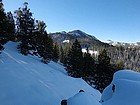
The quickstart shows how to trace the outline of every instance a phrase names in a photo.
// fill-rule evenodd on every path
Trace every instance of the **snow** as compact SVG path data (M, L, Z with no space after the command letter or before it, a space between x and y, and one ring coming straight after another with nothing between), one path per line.
M89 50L89 52L92 56L94 54L96 56L100 55L99 54L99 52L97 51ZM87 53L87 50L83 48L82 51L83 53Z
M63 32L59 32L62 34L68 34L64 31L61 31Z
M68 105L102 105L94 98L96 97L92 94L90 94L85 92L81 92L79 93L78 93L72 97L68 99L68 102L67 100Z
M122 42L115 42L111 40L108 40L103 42L110 44L108 45L118 46L122 46L120 45L125 46L132 46L130 47L140 46L138 43L139 42L134 43L130 43Z
M123 70L116 72L114 75L113 81L112 82L103 92L101 99L102 105L139 105L140 103L139 96L140 98L140 73L129 70ZM112 87L114 83L115 87L115 89L113 93Z
M63 66L59 64L52 62L51 62L47 65L40 62L40 58L33 56L28 55L28 56L21 55L17 50L16 48L18 43L13 42L9 42L5 45L5 49L0 56L0 105L60 105L62 99L68 99L73 96L79 92L79 90L83 90L88 94L84 94L79 97L80 98L84 97L87 99L95 99L92 101L96 101L99 105L98 101L100 100L101 94L96 90L89 86L86 82L79 78L74 78L67 76L67 74ZM95 96L91 96L92 93ZM91 104L87 104L85 105L89 105Z
M63 43L69 43L71 41L67 40L64 40Z

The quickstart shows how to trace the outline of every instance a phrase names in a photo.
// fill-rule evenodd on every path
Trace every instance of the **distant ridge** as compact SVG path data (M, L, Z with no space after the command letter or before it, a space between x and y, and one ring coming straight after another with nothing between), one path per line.
M70 44L74 42L75 39L79 39L78 40L83 48L88 47L92 47L93 45L102 46L111 46L107 43L102 42L95 37L96 36L90 35L80 30L74 30L69 32L61 31L63 32L50 33L50 35L54 41L55 41L61 44L64 42L69 42Z

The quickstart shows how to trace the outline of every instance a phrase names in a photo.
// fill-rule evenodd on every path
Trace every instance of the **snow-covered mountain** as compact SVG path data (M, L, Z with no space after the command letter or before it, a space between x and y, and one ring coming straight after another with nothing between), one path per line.
M75 31L71 31L67 33L70 34L70 35L82 38L82 37L85 38L87 37L90 38L97 40L98 40L95 36L91 35L88 34L80 30L73 30Z
M110 44L108 45L119 46L124 46L129 47L140 46L140 42L132 43L120 42L116 42L111 40L108 40L104 42Z
M92 47L93 45L104 46L109 46L109 44L105 43L102 42L95 37L96 36L90 35L80 30L75 30L73 31L68 32L62 31L63 32L50 33L50 35L54 41L55 41L61 44L64 43L72 43L76 40L74 39L78 39L82 47L87 48L88 47Z
M94 105L101 105L99 102L101 94L96 90L89 86L86 82L79 78L74 78L67 76L67 74L63 66L57 63L51 62L48 64L44 64L40 62L40 58L33 56L28 55L28 56L21 55L17 50L16 48L18 43L13 42L9 42L5 45L5 49L0 56L0 105L60 105L62 99L68 99L68 105L82 105L85 103L84 105L91 105L92 102L93 104ZM79 93L79 90L83 90L86 92L82 93ZM76 100L80 100L80 102L77 104L76 104Z

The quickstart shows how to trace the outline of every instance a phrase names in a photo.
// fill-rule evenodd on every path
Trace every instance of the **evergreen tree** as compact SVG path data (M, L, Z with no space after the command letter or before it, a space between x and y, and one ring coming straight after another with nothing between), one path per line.
M52 57L51 58L52 55L50 53L51 48L50 50L49 48L48 44L49 46L48 37L49 39L47 32L43 33L45 34L41 34L40 39L40 41L38 45L38 50L37 48L38 53L42 58L41 62L42 60L42 62L47 64L48 62L49 64L49 60L50 61Z
M68 64L68 59L69 57L68 56L71 49L71 48L70 44L67 44L67 45L63 47L64 56L63 57L63 63L66 68Z
M7 31L9 39L10 40L14 40L15 38L15 23L14 18L11 12L8 12L7 15L8 22Z
M68 75L75 77L81 77L82 75L83 60L83 55L81 46L77 39L76 39L72 46L72 47L69 52L67 58L66 67L68 68L66 68L68 72Z
M94 65L95 67L94 60L94 59L89 52L89 50L87 47L87 51L88 52L84 53L83 62L83 72L82 73L83 77L86 81L90 81L90 80L94 73L94 67L95 69Z
M42 57L42 60L41 61L45 63L49 63L49 61L53 59L53 42L52 38L48 35L46 31L45 32L46 24L42 21L35 21L37 22L36 27L35 38L32 39L34 39L33 43L35 43L31 46L36 46L33 48L37 49L37 52L40 57Z
M98 57L98 60L99 64L97 66L96 71L94 77L95 84L95 88L99 90L101 92L102 92L104 88L110 84L112 80L114 72L112 67L111 66L110 62L110 58L107 54L106 50L105 49L101 52L100 53Z
M44 44L44 40L48 40L48 36L46 30L45 32L46 25L43 21L37 20L36 19L35 27L34 31L32 35L30 35L31 37L30 42L30 46L32 50L32 53L30 50L30 54L39 56L41 53L42 52L43 52L45 42ZM39 48L40 47L42 48Z
M4 6L1 0L0 3L0 34L2 38L7 32L7 20L6 13L4 11L3 5Z
M17 33L18 37L21 41L22 42L19 47L21 51L22 54L27 55L29 51L30 47L30 43L31 37L33 33L34 29L34 19L32 17L32 12L30 12L30 9L28 7L28 3L26 2L25 1L24 6L23 8L19 8L19 9L15 11L16 17Z
M7 41L7 35L6 37L7 33L7 20L6 13L4 11L3 4L1 0L0 3L0 54L2 49L3 50L4 49L3 44L5 44Z
M53 53L53 61L56 62L58 61L59 57L59 48L57 43L54 44Z
M59 58L60 58L60 62L64 64L64 58L65 60L64 51L61 45L60 49Z

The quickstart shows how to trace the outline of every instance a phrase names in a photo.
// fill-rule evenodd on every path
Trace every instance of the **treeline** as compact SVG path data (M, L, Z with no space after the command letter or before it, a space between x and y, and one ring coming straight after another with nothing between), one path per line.
M111 46L107 47L94 45L91 49L91 50L96 51L101 51L102 49L106 49L107 53L107 54L111 59L111 63L114 64L119 65L123 67L123 69L127 69L136 71L140 72L140 46L130 45L121 45Z
M122 64L124 65L124 69L129 69L137 71L140 71L140 47L138 46L127 46L129 47L125 46L114 46L116 47L108 48L107 50L108 54L111 58L111 62L114 63L118 64L116 63Z
M107 51L105 49L101 50L98 57L96 58L89 53L89 49L87 47L87 52L83 54L82 49L80 44L77 39L72 45L62 46L58 45L58 44L53 42L52 38L47 34L45 22L40 20L36 20L33 17L32 13L28 7L28 3L26 2L24 3L24 7L16 10L15 9L14 16L11 12L5 13L2 2L0 2L0 50L4 49L3 44L10 40L13 41L19 41L20 43L17 47L21 54L26 55L30 54L42 58L41 61L45 63L49 63L49 61L53 60L53 61L62 63L66 68L68 75L77 78L82 78L89 84L97 89L102 92L104 88L108 85L109 85L112 80L112 79L114 72L121 68L123 66L112 64L110 62L111 58L107 55Z

